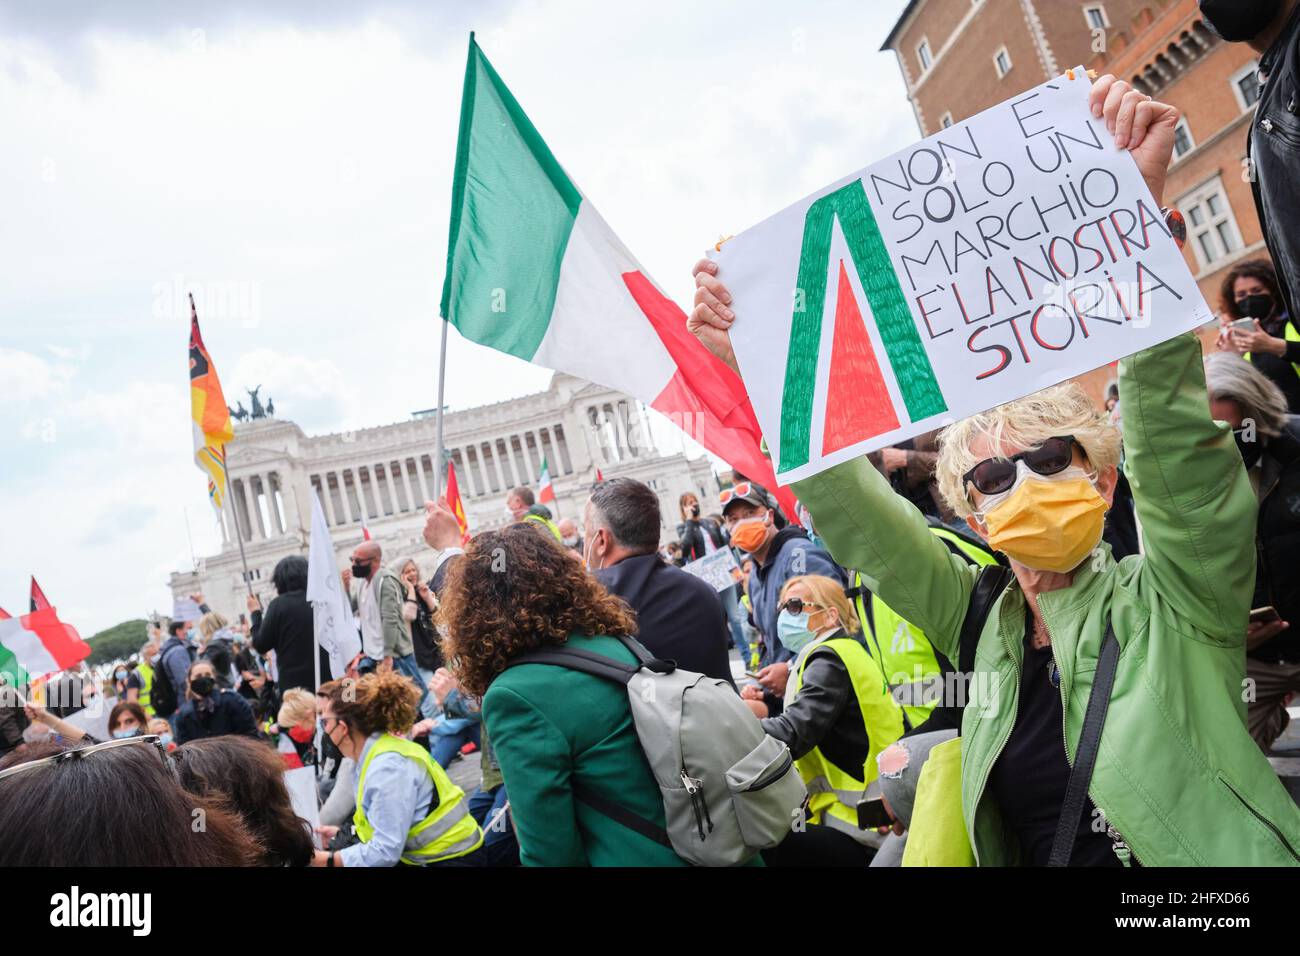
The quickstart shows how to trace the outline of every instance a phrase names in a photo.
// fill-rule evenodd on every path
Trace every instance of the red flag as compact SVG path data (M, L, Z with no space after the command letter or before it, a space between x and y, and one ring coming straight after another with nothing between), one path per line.
M363 515L362 520L363 541L369 541L373 539L367 525L365 517Z
M459 490L453 462L449 460L447 478L445 500L449 509L455 514L462 536L462 543L468 541L469 537L467 520Z
M601 482L604 480L603 475L600 469L598 467L596 474L596 482Z
M32 575L30 587L30 610L33 612L53 607L52 606Z
M2 608L0 608L0 620L5 620L10 618L12 616Z

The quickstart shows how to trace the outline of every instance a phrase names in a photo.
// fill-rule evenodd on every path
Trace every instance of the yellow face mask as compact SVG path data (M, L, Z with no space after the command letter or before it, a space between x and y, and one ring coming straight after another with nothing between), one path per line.
M1077 468L1070 468L1058 478L1022 477L1018 485L984 511L989 545L1030 569L1063 573L1073 570L1093 551L1101 539L1107 506L1091 480Z

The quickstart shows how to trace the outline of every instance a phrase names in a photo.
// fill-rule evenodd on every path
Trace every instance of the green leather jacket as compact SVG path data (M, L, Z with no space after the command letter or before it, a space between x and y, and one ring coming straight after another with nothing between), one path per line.
M1255 498L1228 427L1210 419L1200 347L1192 336L1181 336L1121 361L1119 374L1127 464L1145 551L1117 563L1104 545L1077 569L1071 586L1037 597L1061 673L1065 746L1072 762L1108 618L1112 623L1122 650L1089 795L1143 865L1294 865L1300 861L1300 812L1246 732L1244 635L1254 581ZM953 660L976 571L930 534L922 514L892 490L866 459L856 459L794 485L838 563L861 569L871 588ZM993 608L979 641L971 692L963 721L962 800L967 830L980 865L1015 865L1021 860L1018 844L987 788L990 773L1014 726L1022 663L1025 597L1014 581Z

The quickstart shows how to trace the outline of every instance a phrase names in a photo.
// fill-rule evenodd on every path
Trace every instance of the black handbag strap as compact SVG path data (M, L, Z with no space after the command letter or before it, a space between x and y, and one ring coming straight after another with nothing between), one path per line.
M1078 825L1084 810L1089 785L1095 764L1115 676L1120 648L1112 626L1108 621L1081 730L1074 763L1071 770L1048 862L1048 866L1068 866L1076 839Z
M963 674L973 673L976 649L983 629L993 606L1014 576L1010 568L999 564L983 566L977 577L962 626L959 640L958 669Z

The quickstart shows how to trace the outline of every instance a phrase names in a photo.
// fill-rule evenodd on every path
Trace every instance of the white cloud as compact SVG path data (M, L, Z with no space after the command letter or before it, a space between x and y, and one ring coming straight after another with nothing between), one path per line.
M689 301L689 266L720 233L739 231L808 192L915 139L914 124L892 56L874 52L904 1L881 4L828 0L814 4L669 2L611 7L589 0L462 6L379 0L339 6L301 3L235 16L211 4L117 16L109 30L82 6L41 5L54 23L0 32L0 205L5 211L0 257L20 265L0 275L0 399L11 412L0 433L0 524L25 547L0 551L0 604L20 605L33 572L86 633L168 603L165 570L189 566L186 514L201 556L219 541L192 456L185 354L189 327L187 291L195 291L204 338L232 405L258 383L284 416L315 432L382 424L436 404L440 294L466 38L473 19L480 42L566 169L670 296ZM450 335L446 401L461 408L543 389L550 374Z

